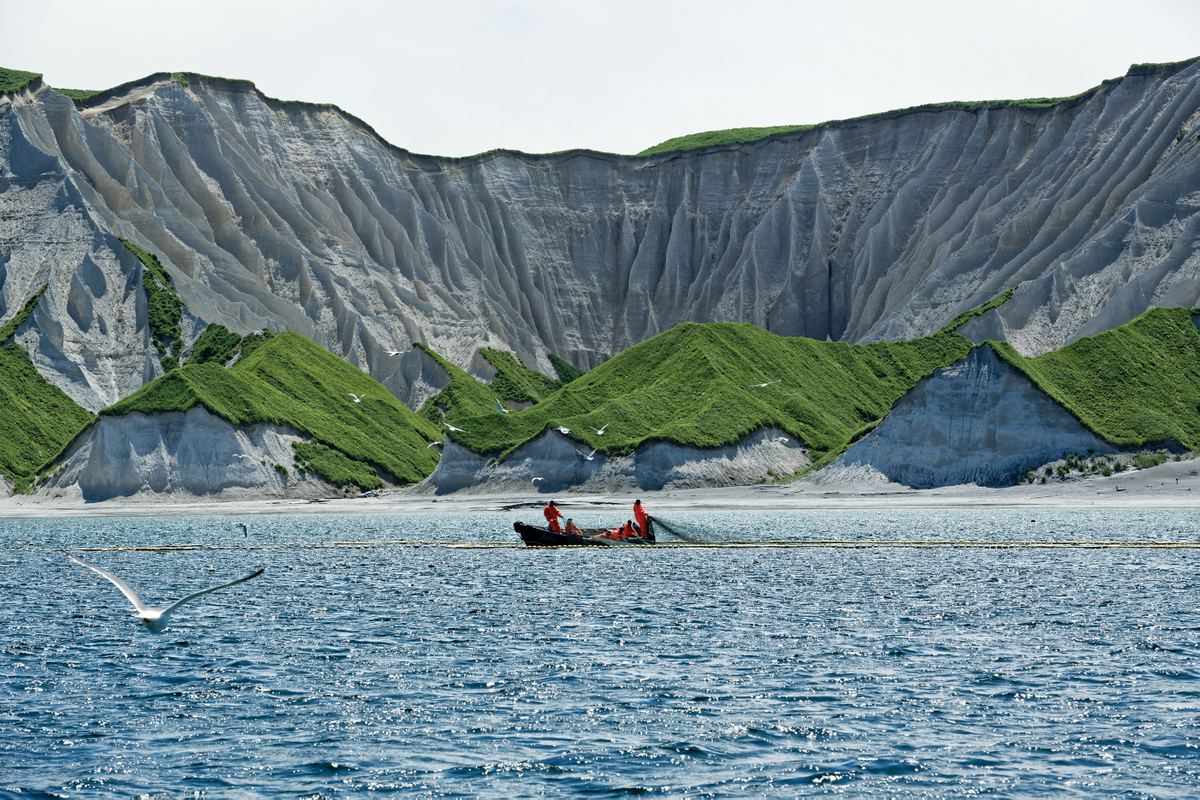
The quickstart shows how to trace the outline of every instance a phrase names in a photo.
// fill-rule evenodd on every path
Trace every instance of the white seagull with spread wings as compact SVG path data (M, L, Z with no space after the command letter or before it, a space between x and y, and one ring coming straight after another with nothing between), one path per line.
M68 553L67 554L71 560L94 571L114 584L135 606L137 618L153 633L159 633L167 627L170 615L183 605L201 596L215 591L242 583L263 574L265 567L239 579L189 594L165 609L156 608L148 606L141 600L134 590L119 577L99 567L87 563Z
M779 379L765 383L751 385L751 388L762 388L779 382L783 379Z
M496 402L499 413L505 414L510 413L508 409L504 408L497 397Z
M598 435L603 435L606 429L610 423L604 423L606 424L599 429L596 429L589 425L588 427L594 431Z
M348 392L347 394L352 397L355 403L361 402L362 398L365 397L365 393L357 396L352 393Z

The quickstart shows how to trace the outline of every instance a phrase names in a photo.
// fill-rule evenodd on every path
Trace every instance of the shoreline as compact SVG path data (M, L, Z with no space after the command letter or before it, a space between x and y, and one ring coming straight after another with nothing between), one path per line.
M1118 474L995 488L967 485L917 490L890 483L873 487L816 485L802 480L795 483L619 493L544 493L449 495L440 497L413 494L403 488L375 496L326 500L271 498L222 501L189 497L154 499L123 498L93 503L75 501L59 504L23 495L0 499L0 519L95 517L210 516L293 514L387 514L497 511L539 508L552 498L565 510L596 511L628 507L640 496L650 511L669 509L716 510L877 510L975 508L1184 508L1200 506L1200 467L1195 460L1164 463L1149 469Z

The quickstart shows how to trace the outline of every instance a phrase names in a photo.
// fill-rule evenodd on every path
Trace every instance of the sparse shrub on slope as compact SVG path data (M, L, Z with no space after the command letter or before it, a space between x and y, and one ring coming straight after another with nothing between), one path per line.
M193 346L192 353L187 363L193 365L212 362L222 366L228 363L235 353L242 341L241 336L228 330L223 326L215 323L207 326Z
M40 290L27 300L23 307L0 329L0 345L7 343L15 334L17 330L32 314L49 284L47 284L42 286Z
M183 303L178 296L164 267L155 255L143 250L131 242L121 238L122 243L137 256L144 266L143 287L147 294L148 304L148 320L153 344L158 352L163 369L168 372L179 366L179 357L183 347L181 324Z
M1033 358L1022 357L1008 343L992 343L998 356L1030 377L1039 388L1079 419L1087 428L1111 443L1122 446L1136 446L1172 440L1192 449L1200 448L1200 336L1187 309L1159 308L1150 310L1123 326L1077 341L1061 349Z

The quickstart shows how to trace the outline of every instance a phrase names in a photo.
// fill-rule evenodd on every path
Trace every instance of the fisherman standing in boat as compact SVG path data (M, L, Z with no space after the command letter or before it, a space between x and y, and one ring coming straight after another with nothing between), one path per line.
M548 529L556 533L562 533L558 519L564 517L551 499L545 507L543 512L548 524L547 525Z
M649 516L643 509L640 499L634 502L633 510L636 521L636 526L640 535L644 537L647 535L649 528L648 524L649 520Z

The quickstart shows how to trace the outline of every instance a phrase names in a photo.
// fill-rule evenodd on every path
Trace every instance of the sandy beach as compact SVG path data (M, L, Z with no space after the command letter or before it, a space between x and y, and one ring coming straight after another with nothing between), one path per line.
M896 484L866 487L859 485L816 485L806 480L784 484L638 492L651 514L667 509L763 510L871 508L1042 507L1184 508L1200 504L1200 460L1186 460L1117 474L996 488L965 485L916 491ZM65 502L33 496L15 496L0 500L0 518L23 518L287 514L364 514L493 511L540 507L553 497L564 510L598 511L632 506L633 493L605 494L596 493L454 494L438 497L417 494L401 489L349 499L245 499L221 501L190 496L123 498L94 503Z

